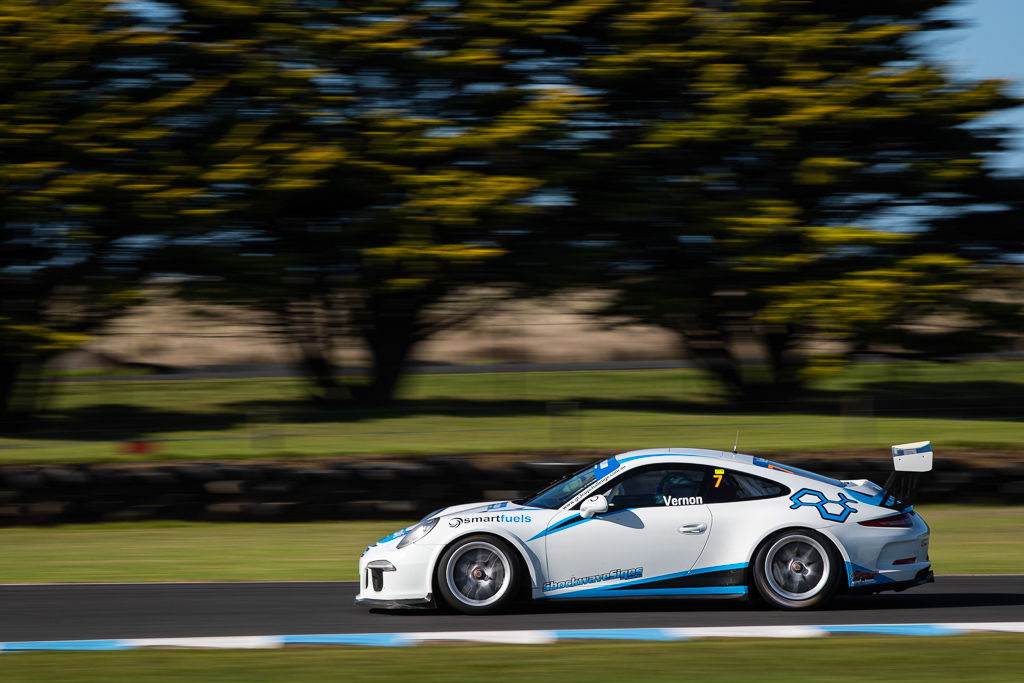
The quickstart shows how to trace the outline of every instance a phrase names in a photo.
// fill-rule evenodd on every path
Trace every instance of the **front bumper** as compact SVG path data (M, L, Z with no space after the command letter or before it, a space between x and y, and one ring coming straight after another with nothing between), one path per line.
M432 575L435 560L442 546L417 543L398 549L396 540L373 546L364 553L359 562L360 591L355 600L355 605L383 608L423 607L433 604Z

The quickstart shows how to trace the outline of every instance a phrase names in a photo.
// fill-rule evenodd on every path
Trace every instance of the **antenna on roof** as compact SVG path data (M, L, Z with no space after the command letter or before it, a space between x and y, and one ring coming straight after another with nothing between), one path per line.
M737 454L738 449L739 437L739 430L737 430L734 445L732 452L733 454Z

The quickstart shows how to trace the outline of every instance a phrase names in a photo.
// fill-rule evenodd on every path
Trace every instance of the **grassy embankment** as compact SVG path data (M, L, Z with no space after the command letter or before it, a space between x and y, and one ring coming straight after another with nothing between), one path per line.
M160 522L103 524L44 528L18 528L0 529L4 560L0 565L0 583L124 581L355 580L357 558L366 545L404 525L400 522L375 521L278 524ZM1024 564L1024 549L1018 540L1024 537L1024 507L920 506L920 510L932 528L931 558L937 573L1016 573Z
M947 681L1018 681L1024 661L1024 639L1019 635L978 635L933 638L848 636L805 640L726 640L673 643L573 643L539 646L422 647L396 655L395 651L365 648L292 649L280 651L141 651L102 653L25 653L1 655L0 681L153 682L188 680L219 681L376 681L395 680L440 681L519 680L564 682L592 676L604 680L649 681L697 680L707 683L722 681L832 681L851 671L865 671L873 678L911 683L941 683Z
M717 386L697 370L499 373L411 376L403 388L399 404L387 410L319 409L305 399L305 384L293 379L122 381L67 383L57 387L49 415L21 433L0 438L0 463L88 462L151 459L155 460L474 452L559 451L578 449L622 450L671 444L730 449L739 431L741 451L766 453L805 450L826 455L830 449L860 447L884 449L894 443L930 438L938 448L957 446L1015 452L1024 441L1024 361L987 361L956 364L902 363L856 365L812 385L797 401L756 403L739 409L725 404ZM126 453L120 442L167 438L146 454Z

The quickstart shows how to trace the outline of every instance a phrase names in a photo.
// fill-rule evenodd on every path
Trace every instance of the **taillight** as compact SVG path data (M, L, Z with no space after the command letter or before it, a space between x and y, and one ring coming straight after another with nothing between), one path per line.
M868 521L857 522L861 525L869 527L898 528L908 528L913 526L912 513L902 513L891 516Z

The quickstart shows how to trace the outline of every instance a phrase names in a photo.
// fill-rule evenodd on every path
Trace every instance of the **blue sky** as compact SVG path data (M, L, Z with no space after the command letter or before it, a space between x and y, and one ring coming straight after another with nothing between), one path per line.
M929 50L934 57L950 65L959 74L973 78L1008 78L1017 80L1012 92L1019 97L1024 97L1024 0L962 0L940 15L965 22L965 28L934 35L927 43ZM1013 153L1001 155L997 162L1001 166L1019 170L1024 169L1024 107L991 118L995 122L1014 126Z

